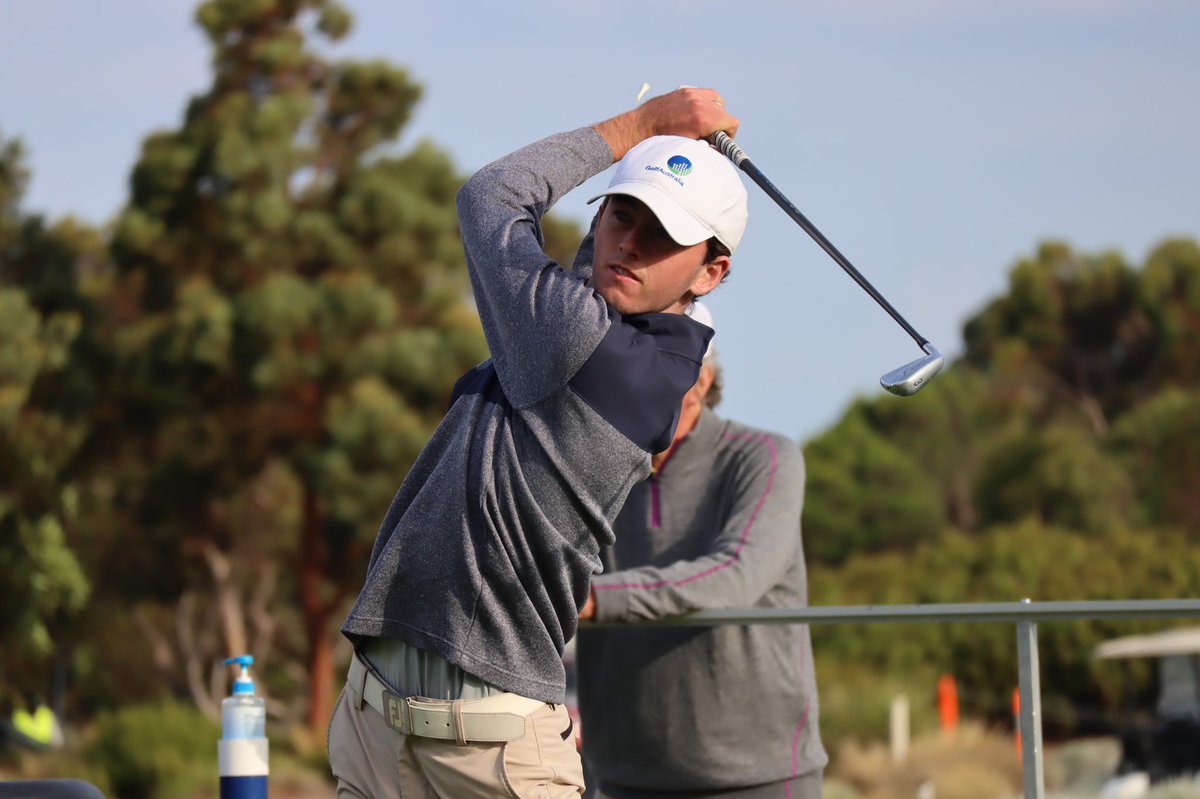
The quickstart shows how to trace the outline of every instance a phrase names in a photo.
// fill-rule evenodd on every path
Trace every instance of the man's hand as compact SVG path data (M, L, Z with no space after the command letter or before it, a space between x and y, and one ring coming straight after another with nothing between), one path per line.
M618 161L633 147L645 139L658 135L674 135L697 139L703 139L718 131L724 131L732 137L736 136L740 122L725 111L724 100L714 89L680 88L668 94L653 98L635 109L596 125L594 128L610 147L614 161Z
M582 610L580 611L579 618L580 621L590 621L595 619L596 611L595 591L589 591L589 595Z

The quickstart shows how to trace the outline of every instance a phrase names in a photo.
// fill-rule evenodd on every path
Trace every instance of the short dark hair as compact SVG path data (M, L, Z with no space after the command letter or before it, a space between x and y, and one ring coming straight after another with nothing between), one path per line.
M728 247L721 242L715 236L709 238L706 243L707 247L704 263L707 264L712 262L717 258L721 256L731 257L731 252ZM726 270L725 274L721 277L720 283L723 284L729 277L731 270Z
M710 263L720 256L731 257L732 254L729 248L727 247L714 236L709 238L706 243L707 247L705 259L704 263Z

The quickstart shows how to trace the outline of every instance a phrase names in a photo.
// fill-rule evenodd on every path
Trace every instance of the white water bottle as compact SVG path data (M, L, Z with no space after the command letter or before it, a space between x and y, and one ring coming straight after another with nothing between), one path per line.
M240 665L241 671L233 686L232 695L222 701L222 738L218 743L218 762L221 799L268 799L268 742L265 736L265 701L255 694L254 684L249 674L249 666L253 664L252 656L247 655L224 661L228 665Z
M241 668L241 672L233 684L232 695L222 701L222 737L226 740L265 738L265 701L260 697L255 695L254 683L249 674L249 666L253 664L253 656L246 655L224 661L226 665L238 664Z

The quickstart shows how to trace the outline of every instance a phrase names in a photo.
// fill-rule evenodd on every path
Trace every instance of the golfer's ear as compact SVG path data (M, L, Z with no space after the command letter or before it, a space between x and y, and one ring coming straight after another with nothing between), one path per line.
M691 293L697 298L708 294L718 286L730 268L731 263L729 255L718 255L712 260L704 264L700 274L691 286Z

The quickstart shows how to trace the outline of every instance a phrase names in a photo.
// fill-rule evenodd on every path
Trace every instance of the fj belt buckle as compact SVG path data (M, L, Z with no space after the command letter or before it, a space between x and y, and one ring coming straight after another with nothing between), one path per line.
M407 699L384 688L382 692L384 716L385 721L390 727L403 734L408 734L411 728L409 709Z

